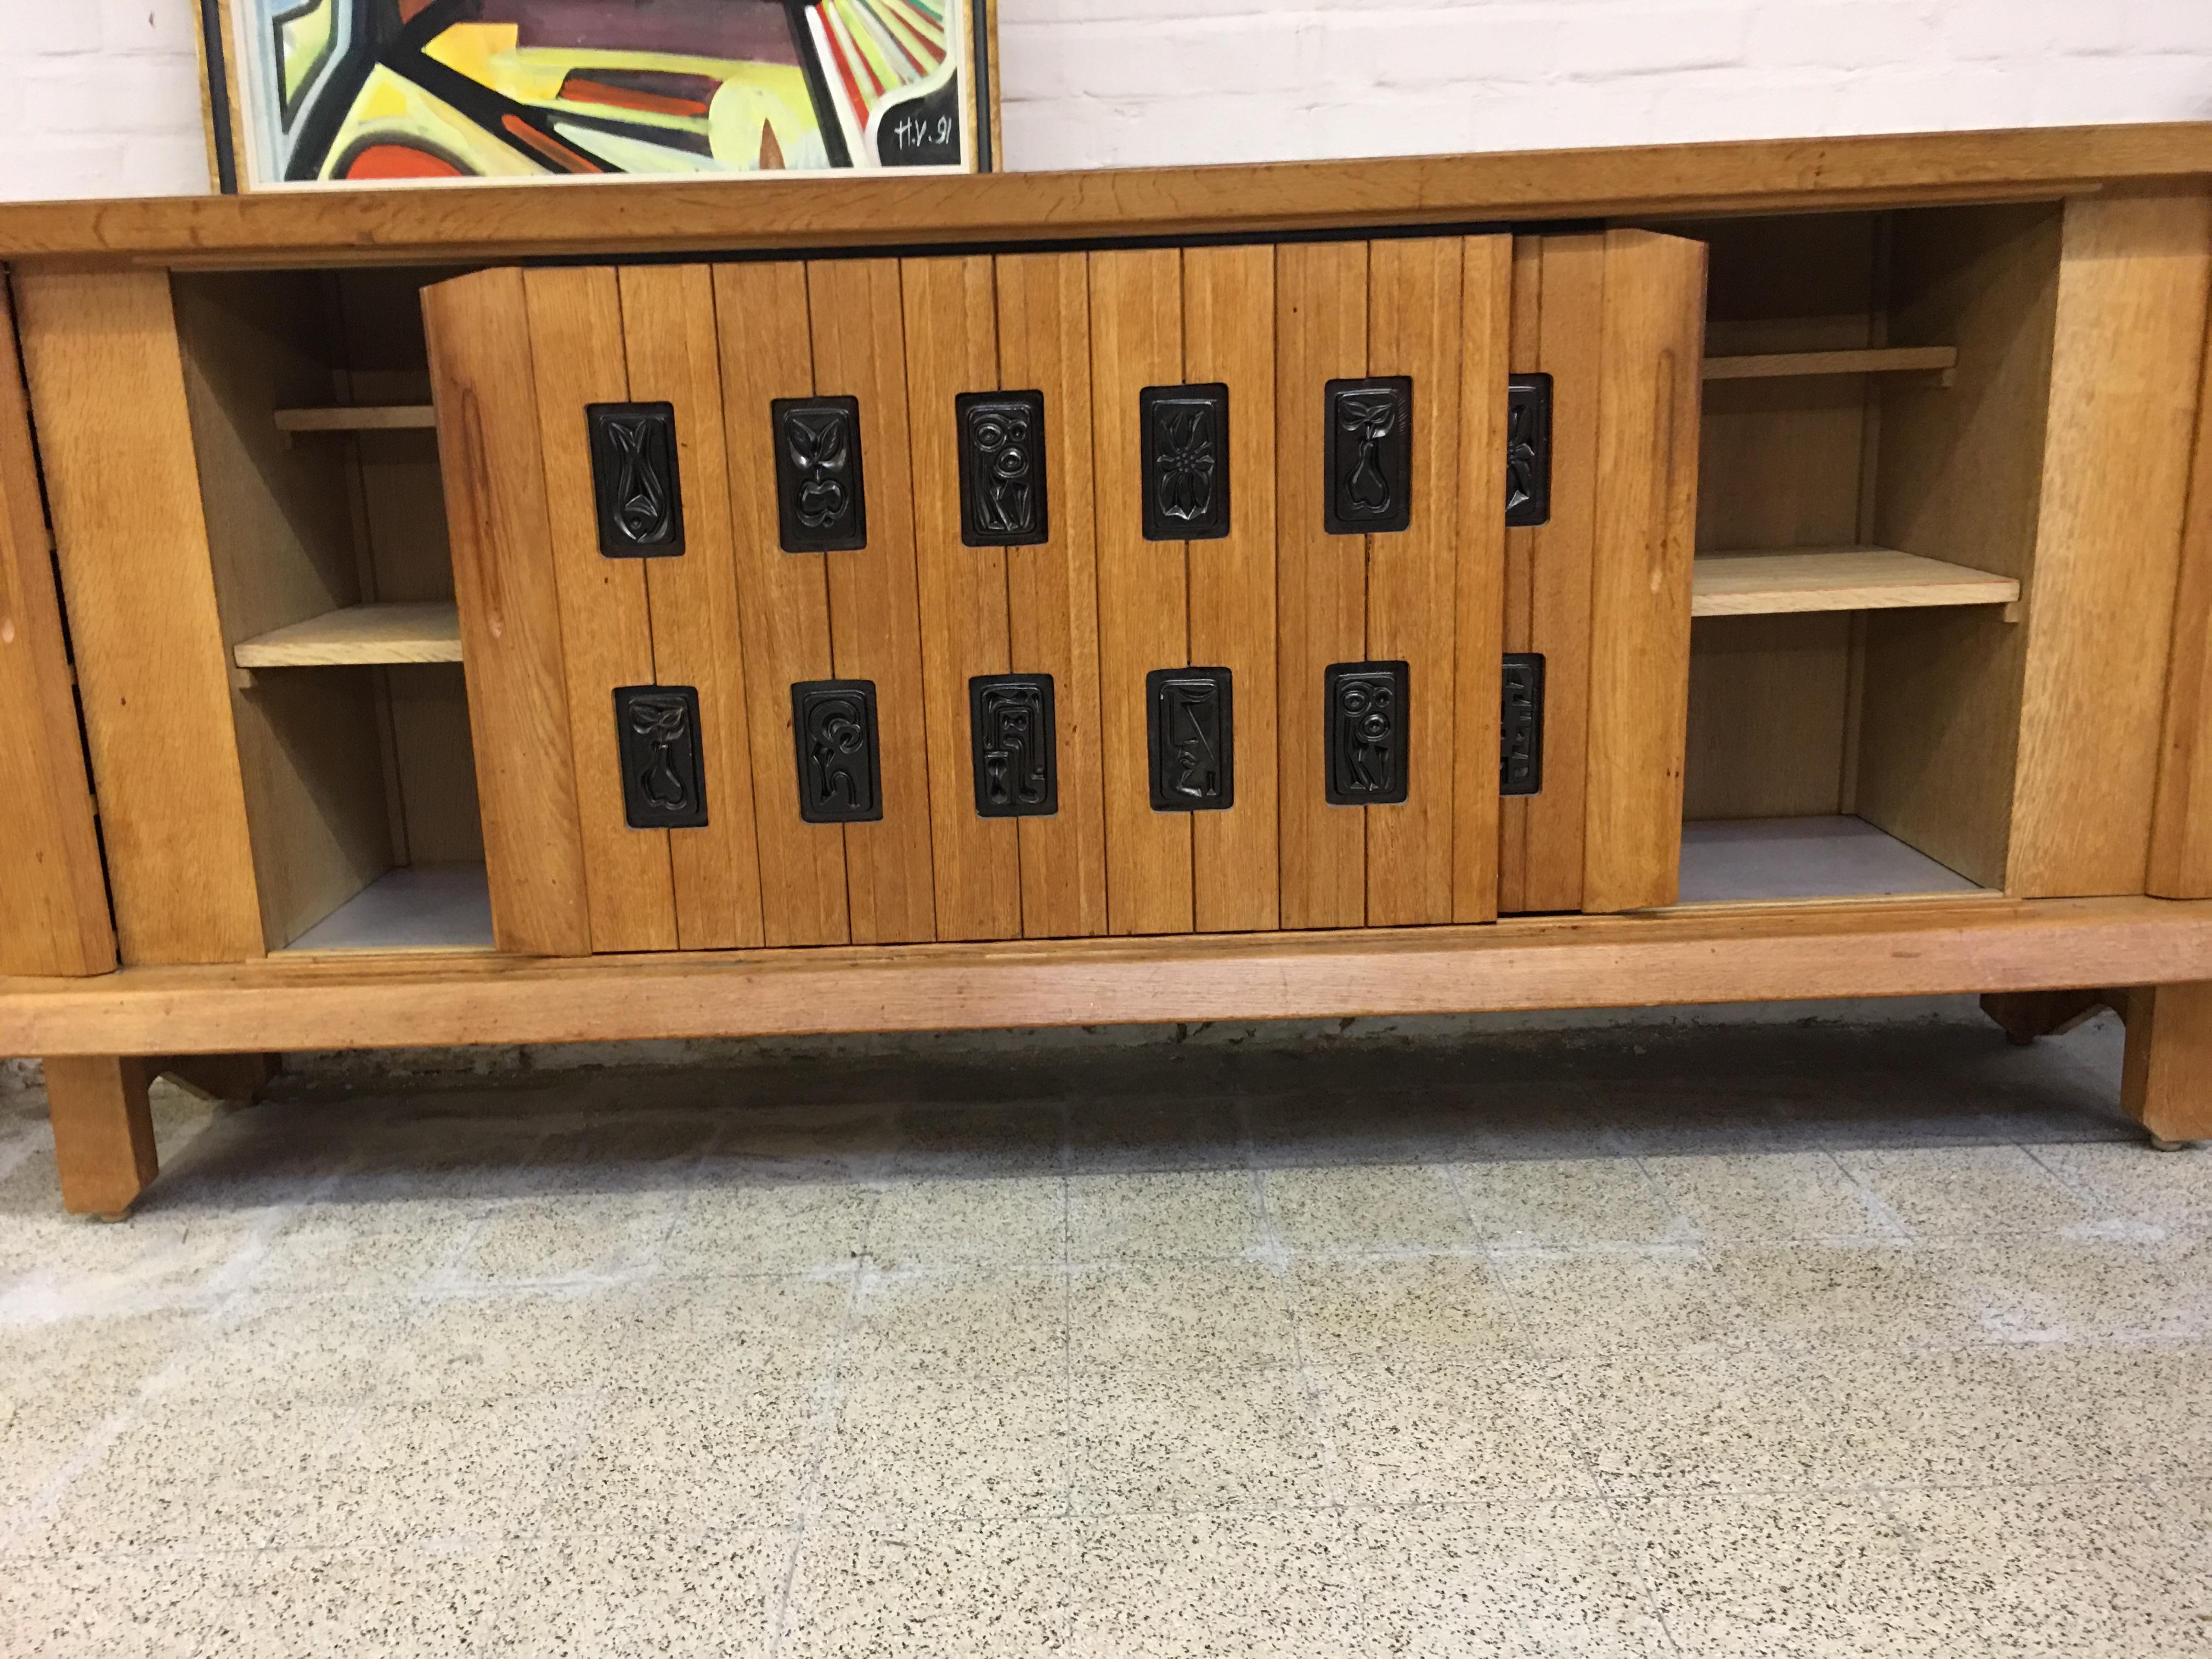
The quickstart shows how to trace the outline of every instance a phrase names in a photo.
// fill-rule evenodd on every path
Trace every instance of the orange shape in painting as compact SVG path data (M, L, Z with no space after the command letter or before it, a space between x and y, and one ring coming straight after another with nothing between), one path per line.
M348 163L345 176L350 179L384 179L465 177L463 170L447 159L422 149L400 143L378 143L366 147Z

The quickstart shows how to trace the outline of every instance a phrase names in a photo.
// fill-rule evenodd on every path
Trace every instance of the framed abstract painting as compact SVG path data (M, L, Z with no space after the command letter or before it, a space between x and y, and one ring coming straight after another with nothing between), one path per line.
M976 171L992 167L995 124L990 77L995 0L204 0L211 132L225 188L254 190L470 181L736 175L792 171Z

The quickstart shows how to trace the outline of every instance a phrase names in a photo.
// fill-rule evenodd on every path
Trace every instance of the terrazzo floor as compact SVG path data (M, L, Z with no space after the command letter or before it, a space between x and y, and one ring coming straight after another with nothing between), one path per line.
M421 1080L293 1078L270 1104L223 1114L164 1095L165 1176L125 1226L61 1218L40 1098L0 1097L0 1652L53 1659L155 1655L1311 1656L2143 1656L2212 1652L2212 1152L2156 1154L2117 1115L2118 1034L2109 1021L2023 1051L1952 1005L1889 1027L1645 1029L1304 1052L1190 1043Z

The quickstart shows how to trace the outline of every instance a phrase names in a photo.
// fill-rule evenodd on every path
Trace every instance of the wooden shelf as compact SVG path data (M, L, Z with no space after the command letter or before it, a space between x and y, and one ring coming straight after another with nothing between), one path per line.
M1876 373L1948 373L1955 368L1959 354L1954 346L1865 349L1708 357L1703 362L1703 379L1707 381L1805 377Z
M240 668L259 669L391 664L459 663L462 659L457 608L450 603L363 605L343 609L240 642L234 649L234 660Z
M1899 551L1869 546L1794 550L1784 552L1734 551L1700 555L1694 562L1692 616L1710 617L1923 607L2011 605L2020 599L2020 583L2014 579Z
M430 429L434 428L434 410L430 404L283 409L275 411L275 423L280 431L292 434L351 431Z

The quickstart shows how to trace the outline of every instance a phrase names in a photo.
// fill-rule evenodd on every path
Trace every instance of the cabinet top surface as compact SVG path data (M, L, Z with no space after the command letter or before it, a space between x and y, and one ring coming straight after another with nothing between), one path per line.
M0 205L0 258L198 267L431 262L589 256L1038 244L1429 225L1895 206L2051 197L2212 174L2212 122L1882 136L1330 161L970 176L757 178L704 183L621 181L410 187Z

